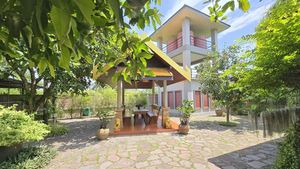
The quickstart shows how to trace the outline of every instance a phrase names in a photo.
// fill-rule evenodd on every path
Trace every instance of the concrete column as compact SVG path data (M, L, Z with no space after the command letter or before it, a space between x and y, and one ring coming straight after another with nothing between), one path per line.
M182 34L183 46L188 45L190 45L190 20L189 18L185 18L182 23Z
M193 100L193 93L191 85L191 82L190 82L186 80L185 82L184 80L184 88L183 95L183 99L189 100Z
M122 82L120 79L117 83L117 107L119 110L122 106Z
M162 41L162 37L159 37L157 43L158 48L162 50L163 45Z
M218 49L218 33L216 29L212 29L211 32L211 37L212 49L213 51L217 51Z
M191 58L190 41L191 37L190 36L190 22L189 18L185 18L183 21L182 26L182 33L183 45L184 49L182 55L183 63L183 67L184 69L189 68L191 68ZM183 95L183 99L192 100L193 100L193 94L191 88L191 83L188 81L184 81L184 88Z

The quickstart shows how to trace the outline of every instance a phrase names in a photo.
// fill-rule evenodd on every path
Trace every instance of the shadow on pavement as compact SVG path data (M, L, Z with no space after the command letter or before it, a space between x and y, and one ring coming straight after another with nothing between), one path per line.
M242 149L237 151L235 151L215 157L208 159L209 162L221 168L252 169L267 169L272 168L272 166L275 160L277 151L277 144L282 140L280 139L274 139L276 140L269 141Z
M99 141L95 138L96 132L99 128L99 120L95 118L96 119L89 119L81 120L78 119L70 120L70 122L63 123L69 128L69 132L66 134L62 136L51 137L46 139L45 141L41 142L41 144L46 144L55 146L58 150L59 151L64 151L70 149L80 149L90 145L94 145L99 143Z

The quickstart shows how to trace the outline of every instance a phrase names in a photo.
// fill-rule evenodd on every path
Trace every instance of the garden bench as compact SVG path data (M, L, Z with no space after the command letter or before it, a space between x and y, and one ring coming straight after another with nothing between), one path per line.
M156 105L152 105L152 111L148 111L147 113L147 117L149 121L148 120L148 124L152 125L156 124L154 125L157 125L157 123L159 115L161 109L162 108Z

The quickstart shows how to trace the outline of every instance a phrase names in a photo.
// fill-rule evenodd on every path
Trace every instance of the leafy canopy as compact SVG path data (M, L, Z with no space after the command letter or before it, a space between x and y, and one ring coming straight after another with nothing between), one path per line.
M300 87L299 79L300 73L300 5L298 0L279 0L269 12L267 16L261 22L257 28L254 36L257 42L255 54L256 56L254 63L254 68L250 75L246 78L250 83L256 81L257 83L256 88L277 88L281 86L285 86L296 89Z
M239 81L239 86L246 88L250 91L264 97L266 96L265 92L272 91L279 91L285 88L291 88L288 90L295 90L299 89L300 63L300 51L299 47L300 43L300 6L298 0L285 1L287 0L280 0L271 9L266 17L261 22L256 29L255 33L252 37L256 42L256 47L252 56L248 56L248 62L243 73L240 72L241 77Z
M67 0L63 1L59 0L12 0L2 0L0 10L0 56L7 55L12 59L21 58L25 58L31 67L36 67L42 74L47 68L53 77L55 76L55 67L60 67L70 72L70 67L78 62L81 58L85 59L87 63L92 63L92 59L88 52L88 43L94 39L92 30L94 28L102 32L104 36L108 36L112 33L116 34L116 39L122 42L123 50L131 49L130 53L134 53L139 52L139 47L136 47L136 43L130 43L125 30L135 26L142 29L151 24L155 27L156 23L160 23L160 15L156 8L150 8L150 2L160 3L160 0L145 0L141 1L133 0L122 1L118 0L84 0ZM135 60L140 59L131 54L121 60L127 65L132 65ZM20 48L20 43L24 43L25 48ZM137 69L134 66L129 68ZM139 57L143 58L143 55Z
M208 93L212 95L213 99L217 101L218 106L228 106L233 104L240 92L239 89L235 88L233 85L237 78L232 72L228 72L229 68L236 64L240 61L239 55L241 52L241 47L237 45L233 45L224 50L220 53L211 53L211 55L197 66L198 77L198 81L200 84L200 90L204 93Z

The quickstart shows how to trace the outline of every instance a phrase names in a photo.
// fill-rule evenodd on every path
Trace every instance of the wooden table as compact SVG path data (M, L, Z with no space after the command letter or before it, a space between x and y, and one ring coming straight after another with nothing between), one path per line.
M147 124L146 117L146 115L149 110L147 109L137 109L133 111L134 116L135 118L137 114L138 116L141 115L144 120L145 124Z

